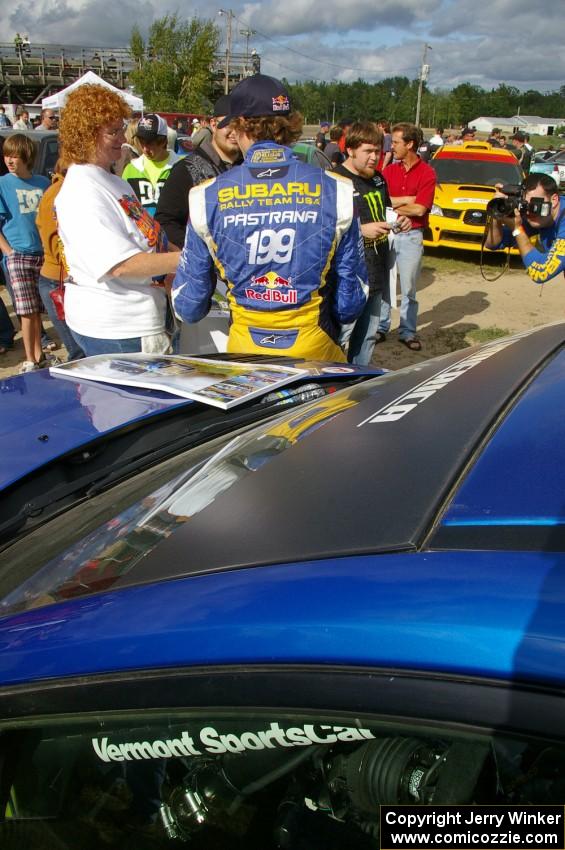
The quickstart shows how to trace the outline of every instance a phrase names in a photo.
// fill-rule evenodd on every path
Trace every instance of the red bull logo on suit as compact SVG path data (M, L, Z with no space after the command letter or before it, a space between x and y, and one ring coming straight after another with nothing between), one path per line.
M250 288L245 289L245 296L253 300L264 301L268 302L293 305L297 305L297 291L292 286L291 282L271 270L265 274L252 278ZM264 291L258 291L257 287L264 287Z

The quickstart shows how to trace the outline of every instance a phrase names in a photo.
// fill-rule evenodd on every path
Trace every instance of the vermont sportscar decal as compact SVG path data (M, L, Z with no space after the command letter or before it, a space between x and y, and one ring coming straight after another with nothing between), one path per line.
M117 743L109 743L109 737L92 738L92 746L99 759L105 762L115 762L198 756L204 753L218 755L277 748L282 747L287 748L344 742L366 741L375 737L368 729L352 727L308 724L302 726L283 728L276 722L272 722L266 730L221 733L213 726L203 727L195 736L185 730L178 737L163 739L139 740Z

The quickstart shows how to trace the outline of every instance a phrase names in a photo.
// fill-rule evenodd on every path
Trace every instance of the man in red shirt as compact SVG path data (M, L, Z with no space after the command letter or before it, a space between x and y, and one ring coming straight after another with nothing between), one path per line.
M340 121L338 126L342 128L343 134L339 139L338 144L340 151L343 154L344 160L347 156L346 147L345 142L347 134L350 128L354 124L353 119L345 118Z
M421 268L423 231L428 222L428 214L433 202L436 180L435 171L417 155L417 150L422 138L421 131L415 125L408 123L399 123L392 128L392 150L394 161L383 172L391 199L393 209L399 214L410 218L412 225L411 231L396 233L394 239L394 250L400 283L401 297L399 333L399 340L413 351L420 351L422 346L417 336L417 325L418 303L416 297L416 287ZM391 305L383 299L379 328L379 341L383 342L390 329L391 315Z

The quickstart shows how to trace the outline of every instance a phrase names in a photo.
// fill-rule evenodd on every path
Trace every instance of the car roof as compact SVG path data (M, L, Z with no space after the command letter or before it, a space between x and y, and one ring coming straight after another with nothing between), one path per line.
M532 551L565 551L565 525L562 472L565 467L565 446L562 435L565 412L565 353L562 349L524 390L487 442L450 504L432 545L466 549L481 548Z
M506 338L470 351L464 350L371 380L345 393L355 404L342 406L343 392L321 402L328 409L323 423L253 475L243 479L214 502L214 521L231 537L228 549L222 536L210 537L207 511L199 513L145 557L136 573L124 579L124 584L155 580L159 576L172 578L196 573L331 556L340 557L380 552L415 551L426 541L442 508L489 430L497 423L501 412L563 343L565 323L521 336ZM337 479L344 498L339 500L338 521L333 513L315 512L321 494L332 493ZM237 528L250 527L246 535L237 534ZM292 530L292 534L281 534L281 526ZM314 512L316 522L303 521ZM297 415L308 417L308 409Z
M259 429L256 447L250 442L244 465L255 470L253 475L239 478L208 508L197 513L148 551L140 564L120 579L118 587L196 574L310 559L418 550L435 531L439 517L486 437L499 421L501 413L534 378L537 386L542 365L553 357L564 341L565 323L530 333L506 338L481 347L461 351L374 379L337 393L277 419L271 430ZM334 492L336 479L345 498L339 500L338 520L333 512L315 511L321 495ZM210 474L222 475L226 464L242 465L238 446L231 455L227 449L209 462ZM210 535L210 519L231 538L227 548L224 535ZM276 452L268 453L268 436L278 440ZM488 481L489 492L503 486L500 481ZM249 530L244 536L237 532L242 527ZM304 521L314 512L316 521Z
M261 663L348 664L562 683L565 677L560 659L565 633L560 601L565 594L564 545L550 552L546 524L546 545L526 552L517 540L512 555L476 541L452 551L440 535L454 515L460 527L497 514L507 521L504 493L513 496L512 515L522 499L522 526L533 525L534 511L550 512L560 503L564 449L551 453L564 414L563 392L555 390L563 374L565 322L450 354L364 383L282 417L261 432L292 435L287 449L239 480L145 555L135 576L127 575L108 591L3 618L0 622L0 681L11 682L140 668ZM552 495L525 510L544 447L548 455L540 476ZM524 465L519 496L505 477L518 461Z
M508 161L512 163L516 163L516 158L512 152L503 148L494 147L485 142L471 141L457 145L451 144L446 144L437 149L431 159L459 159L466 160L466 159L494 161Z
M292 148L296 155L305 162L322 168L326 170L331 169L332 165L328 157L324 154L322 150L318 148L313 144L308 141L301 140L292 145Z
M43 138L54 137L58 137L58 130L38 129L39 128L27 129L23 129L11 127L2 127L0 130L0 134L4 136L9 136L15 134L24 134L36 139L39 140Z

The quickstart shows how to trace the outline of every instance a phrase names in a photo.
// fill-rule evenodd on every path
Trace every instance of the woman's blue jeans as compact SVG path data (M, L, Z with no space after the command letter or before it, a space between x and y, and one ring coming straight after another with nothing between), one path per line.
M49 294L52 291L59 287L59 281L39 275L39 290L42 301L56 332L67 351L69 360L81 359L85 356L83 350L76 341L66 323L58 318L55 306Z

